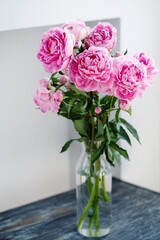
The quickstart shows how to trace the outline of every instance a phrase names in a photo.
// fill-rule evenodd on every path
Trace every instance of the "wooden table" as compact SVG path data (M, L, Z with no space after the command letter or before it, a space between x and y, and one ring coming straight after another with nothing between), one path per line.
M0 213L0 240L27 240L31 239L40 240L72 240L87 239L79 234L76 229L75 222L75 203L76 205L75 189L52 197L29 204L24 206ZM160 194L137 187L115 179L113 179L112 212L112 230L109 235L100 239L111 240L160 240Z

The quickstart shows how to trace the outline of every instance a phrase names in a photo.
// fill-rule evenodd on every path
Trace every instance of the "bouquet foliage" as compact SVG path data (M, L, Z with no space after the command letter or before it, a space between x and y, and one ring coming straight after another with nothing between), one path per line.
M102 154L105 154L106 160L110 165L115 166L115 160L121 166L121 156L128 160L129 158L127 151L119 146L119 139L125 140L131 146L131 142L128 131L140 142L138 134L135 128L123 118L120 117L120 111L128 112L131 116L131 102L136 98L141 97L143 93L152 82L154 77L158 72L153 59L144 53L138 53L133 56L128 56L127 51L123 53L122 51L117 52L113 55L111 50L115 47L117 38L116 35L117 29L107 22L100 22L92 29L86 26L82 20L77 20L59 27L54 27L45 32L42 38L37 56L42 63L45 71L51 74L50 78L44 78L40 80L40 85L34 98L35 103L40 109L44 113L50 110L72 121L75 129L79 133L79 138L69 140L62 148L61 152L65 152L73 141L90 141L89 152L93 147L94 141L99 141L98 147L92 153L90 157L90 173L92 177L94 170L94 164ZM77 226L80 228L84 220L83 214Z

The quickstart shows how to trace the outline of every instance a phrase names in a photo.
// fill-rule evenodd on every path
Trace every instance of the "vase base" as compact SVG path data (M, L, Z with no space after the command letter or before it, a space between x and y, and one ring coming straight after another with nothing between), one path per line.
M96 229L98 230L94 229L78 229L78 232L82 235L88 237L102 237L108 235L110 232L110 228L105 228L107 229Z

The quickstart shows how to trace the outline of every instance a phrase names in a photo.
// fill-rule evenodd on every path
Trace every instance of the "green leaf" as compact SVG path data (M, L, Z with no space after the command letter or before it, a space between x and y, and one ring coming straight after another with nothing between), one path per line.
M87 108L88 103L87 100L83 106L82 104L81 110L84 111L85 111L86 107Z
M126 49L126 52L125 50L124 54L125 56L128 52L128 49Z
M116 137L118 136L113 133L110 133L111 139L112 142L117 143L118 142L120 138L118 137Z
M74 85L70 85L69 88L76 92L76 93L84 96L88 98L89 98L89 97L85 91L82 91L76 88Z
M62 153L66 151L70 146L73 141L77 141L81 142L85 140L87 138L80 138L78 139L72 139L66 142L62 148L60 153Z
M98 148L93 152L92 157L92 163L94 163L100 156L103 152L106 144L106 142L105 141L100 143L102 144L98 147L100 148Z
M123 127L121 125L119 131L117 135L122 139L126 140L127 141L129 145L131 145L131 141L127 133Z
M57 83L59 82L58 78L53 77L49 79L52 81L52 85L55 87L59 87L59 85Z
M75 119L80 119L84 118L85 112L86 111L85 108L87 107L87 103L86 101L84 102L78 99L72 98L73 97L68 97L66 98L62 101L62 102L60 106L59 112L58 114L63 116L64 117L68 119L77 120Z
M118 126L117 128L118 123L117 125L114 120L113 120L109 122L109 126L108 127L111 139L111 141L116 143L117 141L118 143L119 138L117 132L118 134Z
M64 101L68 101L67 100L66 98L63 102L61 102L60 108L58 114L59 115L60 115L68 119L75 120L84 118L84 116L82 112L78 112L78 111L72 113L72 109L71 107L71 111L69 115L68 114L68 103Z
M80 113L83 115L85 114L85 110L87 106L87 102L85 102L84 106L82 101L78 102L79 101L75 102L75 103L72 109L72 113L74 114L75 112L75 114L79 112Z
M75 120L73 121L75 129L80 135L88 136L87 132L88 126L88 120L85 118L81 118L83 119Z
M106 139L102 136L100 136L95 140L100 141L104 141Z
M129 160L129 158L128 154L126 150L120 147L119 146L119 145L113 142L112 143L111 141L109 146L118 152L125 158L128 160Z
M74 99L79 100L80 100L82 99L78 97L80 96L78 95L72 90L70 91L64 92L64 96Z
M130 108L125 112L128 112L131 117L132 114L132 110L131 105Z
M112 132L113 133L116 135L118 131L117 129L117 125L114 120L113 120L109 122L109 126L108 127L111 135Z
M56 72L52 74L50 78L50 79L54 77L57 73L58 72Z
M85 116L80 113L76 114L70 113L69 117L68 114L69 113L62 112L61 111L59 115L63 116L64 117L73 121L74 120L79 120L83 118Z
M102 136L104 132L102 121L99 119L98 120L98 125L97 132L95 138L96 139L100 136Z
M62 148L60 153L62 153L66 151L70 146L70 144L74 141L78 139L70 139L72 140L67 141Z
M139 143L141 143L137 132L135 128L129 123L124 119L122 118L120 118L120 121L129 131L136 139Z
M56 87L58 85L55 83L59 82L59 79L54 76L58 73L56 72L52 74L50 78L51 82L52 80L52 85Z
M106 125L106 132L107 142L110 143L111 139L111 138L107 124Z
M106 112L104 111L111 109L109 108L114 108L115 106L115 104L118 98L117 98L114 96L107 96L107 95L103 97L100 101L101 106L102 108L102 112Z
M97 94L93 94L93 98L96 104L99 105L99 96Z
M107 104L109 101L110 97L107 95L105 95L105 96L101 98L100 103L103 104Z
M119 121L119 114L121 109L120 108L116 111L115 118L116 123L120 122Z
M111 149L113 160L114 158L117 162L119 166L120 168L121 166L121 157L119 153L120 152L115 151L115 149L111 147L110 146L110 151Z
M74 46L73 49L80 49L78 47Z
M88 137L82 137L78 139L77 140L77 141L82 142L88 139L86 138Z
M114 108L115 106L115 104L118 99L119 98L114 97L116 96L111 96L110 99L110 103L112 103L111 106L111 108Z
M75 101L75 99L71 99L70 103L69 101L68 110L68 116L70 116L70 112L73 105Z
M61 71L59 71L60 76L61 75L63 75L65 74Z
M115 165L109 152L107 144L105 147L105 151L106 159L112 166L116 166Z

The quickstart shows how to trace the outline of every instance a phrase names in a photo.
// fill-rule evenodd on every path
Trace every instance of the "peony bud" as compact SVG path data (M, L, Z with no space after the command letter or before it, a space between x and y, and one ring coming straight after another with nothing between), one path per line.
M62 75L59 80L60 84L66 85L65 84L69 81L69 77L65 75Z
M116 52L114 57L124 56L123 55L125 54L121 51L117 51L119 52Z
M100 107L96 107L95 109L95 113L97 113L97 114L101 113L101 108Z
M119 105L120 109L125 110L123 111L127 111L130 107L131 105L129 100L125 100L119 99Z

